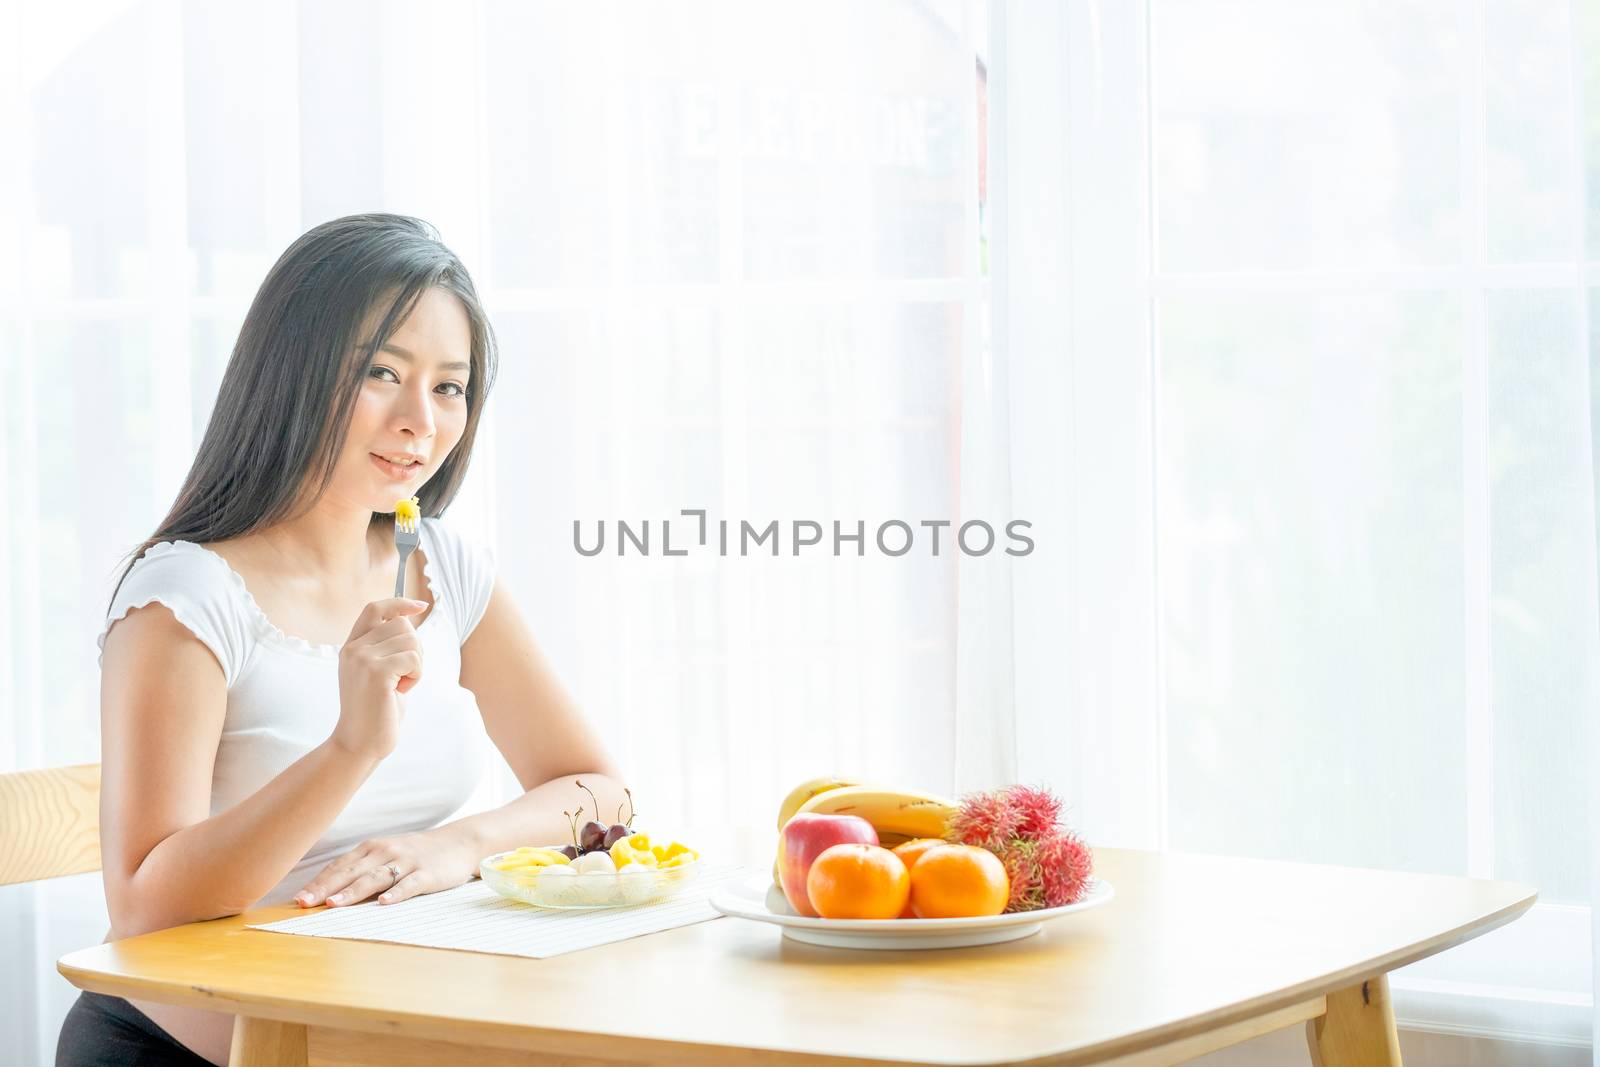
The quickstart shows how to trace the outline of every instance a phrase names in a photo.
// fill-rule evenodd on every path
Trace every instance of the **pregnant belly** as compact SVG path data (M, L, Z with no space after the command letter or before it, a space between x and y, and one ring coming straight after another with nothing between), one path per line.
M130 1002L176 1040L197 1054L219 1067L227 1067L235 1015L130 999Z
M210 1011L126 998L136 1008L147 1016L169 1035L193 1052L219 1067L227 1067L230 1053L233 1027L235 1016L231 1013ZM112 932L108 931L104 943L112 940Z

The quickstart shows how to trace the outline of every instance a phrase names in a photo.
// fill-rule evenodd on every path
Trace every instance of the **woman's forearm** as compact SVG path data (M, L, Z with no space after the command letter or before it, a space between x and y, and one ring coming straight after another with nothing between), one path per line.
M573 830L565 811L584 810L576 822L579 828L591 818L606 825L629 820L630 806L622 781L600 773L581 773L553 779L529 790L499 808L463 818L440 829L465 835L482 856L526 845L562 845L572 842Z
M326 831L380 762L371 756L353 753L330 740L311 750L253 794L223 812L171 834L157 844L119 885L107 877L108 902L116 935L120 937L238 913L265 895L293 869Z

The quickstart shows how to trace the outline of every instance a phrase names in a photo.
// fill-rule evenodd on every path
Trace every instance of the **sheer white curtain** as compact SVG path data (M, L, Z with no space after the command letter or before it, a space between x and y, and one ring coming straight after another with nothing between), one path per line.
M308 225L355 210L396 210L430 219L473 270L502 340L502 373L467 489L448 518L489 543L553 662L624 761L645 821L767 834L779 795L794 780L838 769L949 791L1013 777L1005 616L1011 557L879 553L872 532L886 520L1007 520L993 381L985 362L978 170L981 10L965 0L865 5L281 4L0 4L0 342L5 371L0 440L0 769L98 759L96 634L118 558L162 517L194 451L245 307L273 258ZM0 891L0 1060L46 1064L71 993L53 961L105 933L97 878ZM709 522L781 523L783 555L663 557L660 522L672 518L675 549L694 526L681 510L705 508ZM653 525L650 556L578 556L571 531L620 520ZM832 521L867 524L867 555L831 553ZM793 521L819 522L825 543L792 556Z
M1501 933L1401 973L1395 983L1403 1027L1547 1042L1516 1051L1512 1063L1565 1062L1591 1039L1592 970L1597 629L1593 317L1600 241L1600 6L1586 0L1299 4L1219 0L1105 2L996 4L992 31L995 351L1009 371L1015 508L1070 531L1070 546L1017 595L1018 732L1024 754L1058 740L1077 756L1067 777L1081 822L1096 842L1461 874L1528 882L1541 890L1537 911Z

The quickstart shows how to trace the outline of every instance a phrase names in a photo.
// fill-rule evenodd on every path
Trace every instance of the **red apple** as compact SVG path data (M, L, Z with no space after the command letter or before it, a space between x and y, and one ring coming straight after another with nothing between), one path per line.
M826 848L843 843L880 844L872 823L858 816L808 813L800 813L790 818L783 828L779 841L778 860L781 887L791 907L798 914L810 917L819 917L809 900L806 888L807 875L813 862Z

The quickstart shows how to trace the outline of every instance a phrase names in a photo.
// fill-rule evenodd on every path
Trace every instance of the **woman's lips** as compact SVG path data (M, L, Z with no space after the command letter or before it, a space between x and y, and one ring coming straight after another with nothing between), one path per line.
M425 464L420 462L405 466L401 466L390 462L375 454L369 453L369 457L376 467L388 478L395 481L409 481L424 469Z

